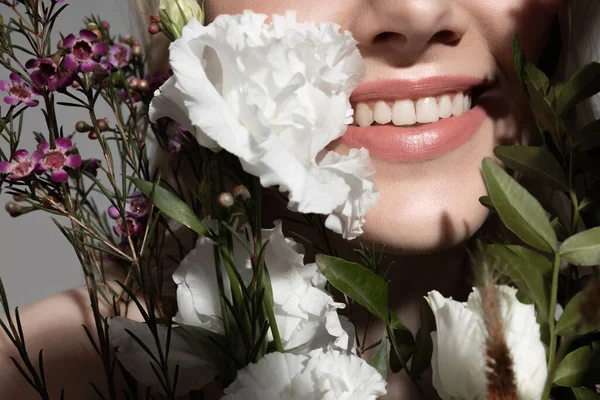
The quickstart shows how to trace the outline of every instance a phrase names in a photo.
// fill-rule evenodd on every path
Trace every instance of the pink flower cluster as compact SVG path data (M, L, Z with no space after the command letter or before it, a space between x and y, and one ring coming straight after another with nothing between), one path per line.
M38 174L50 173L51 179L60 183L68 181L68 174L66 168L77 168L81 166L81 156L74 152L72 141L68 138L57 138L55 148L50 148L50 144L43 140L38 146L36 151L30 157L28 151L23 149L15 151L10 162L0 162L0 173L8 174L7 178L14 181L24 179L30 177L33 173Z
M112 219L116 221L116 225L113 226L113 230L118 236L124 238L128 236L128 231L132 236L136 236L141 233L146 221L146 219L150 205L149 199L139 192L134 192L128 196L125 206L125 219L122 218L118 209L114 206L110 206L107 211L108 216Z

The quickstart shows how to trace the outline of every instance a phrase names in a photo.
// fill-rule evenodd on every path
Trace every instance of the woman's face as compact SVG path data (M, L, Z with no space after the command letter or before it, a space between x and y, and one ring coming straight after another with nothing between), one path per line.
M512 65L512 37L517 32L529 59L536 59L545 45L552 20L563 8L564 0L211 0L205 3L208 20L220 14L236 14L248 9L269 15L297 9L299 20L332 21L353 33L366 64L366 78L350 98L355 111L355 126L350 127L344 136L329 147L343 154L351 147L368 147L376 170L376 182L382 198L368 215L362 238L382 243L398 251L411 253L428 252L460 243L472 235L486 219L487 212L477 199L487 193L480 171L481 159L492 154L496 144L522 143L527 126L528 116L525 99Z

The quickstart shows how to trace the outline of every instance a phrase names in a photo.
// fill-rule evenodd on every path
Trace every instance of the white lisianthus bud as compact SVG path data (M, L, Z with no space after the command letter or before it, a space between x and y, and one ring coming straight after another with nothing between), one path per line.
M183 27L190 21L194 19L198 20L202 25L204 21L204 11L196 0L161 0L160 3L159 10L160 19L163 25L173 33L175 37L180 37Z
M436 319L437 331L432 333L434 350L432 358L433 384L439 395L444 400L457 399L461 400L482 399L487 398L487 380L486 329L482 311L482 295L476 287L465 303L455 301L450 298L445 298L437 291L429 292L427 300L432 309ZM519 399L524 400L536 400L541 398L547 376L546 356L544 346L540 338L540 327L536 321L534 307L520 303L516 297L517 290L508 286L496 286L497 298L497 307L502 323L505 342L509 350Z

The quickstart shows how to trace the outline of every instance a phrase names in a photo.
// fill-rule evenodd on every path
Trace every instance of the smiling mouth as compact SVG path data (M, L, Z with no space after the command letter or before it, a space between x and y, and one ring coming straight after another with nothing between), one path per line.
M353 126L364 127L387 125L409 127L417 127L444 119L460 116L472 109L478 102L483 93L493 85L487 83L462 91L450 91L446 93L434 96L426 96L418 98L407 98L394 100L374 99L358 102L353 103L354 115Z
M482 99L493 94L494 82L468 77L437 77L416 82L396 81L373 82L360 85L351 96L350 100L355 110L354 122L340 139L341 143L351 148L367 148L372 156L379 159L395 162L423 161L439 157L467 143L475 134L487 118L487 112Z

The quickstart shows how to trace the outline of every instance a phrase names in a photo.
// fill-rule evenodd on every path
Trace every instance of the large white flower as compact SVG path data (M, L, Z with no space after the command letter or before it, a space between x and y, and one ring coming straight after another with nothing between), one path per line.
M343 327L337 312L344 304L334 302L332 296L324 290L326 281L315 264L305 265L302 247L292 240L284 237L280 222L276 222L274 229L262 231L263 241L269 241L265 250L265 262L270 275L275 306L274 311L284 350L305 353L313 349L332 347L353 352L353 334L345 322ZM200 238L194 250L187 255L173 275L173 279L177 285L177 299L179 312L174 321L181 324L201 327L216 333L224 333L213 254L213 244L208 239ZM244 245L236 241L234 247L236 265L245 284L249 284L252 277L250 256ZM229 287L227 276L223 273L225 288ZM227 288L226 296L232 298Z
M385 394L386 382L379 373L364 360L356 356L334 351L315 350L306 356L280 353L272 353L265 356L255 364L250 364L239 372L236 380L225 391L226 396L222 399L231 400L290 400L294 399L311 400L373 400Z
M280 191L288 193L290 209L305 213L338 214L328 225L350 240L360 234L364 215L379 197L374 188L372 171L366 150L345 156L329 156L320 161L327 145L344 133L353 116L348 97L364 76L364 64L350 32L339 33L340 26L332 23L298 23L292 11L283 16L274 15L270 24L265 23L267 16L246 11L239 15L219 15L208 27L192 20L183 30L182 37L170 46L170 62L174 74L157 92L150 108L151 120L169 116L193 132L200 144L215 150L222 148L239 157L245 171L259 177L263 186L279 186Z
M435 315L437 331L432 333L434 347L432 360L433 384L441 398L445 400L455 399L468 400L487 398L486 381L486 351L485 346L486 334L482 314L481 295L478 289L474 289L465 304L444 297L436 291L429 292L427 299ZM518 391L519 399L528 400L540 399L542 394L547 375L546 357L545 350L540 338L540 328L536 321L534 306L520 303L516 297L517 290L508 286L496 286L498 295L498 307L503 323L505 339L511 354Z
M151 351L155 359L159 359L158 347L147 324L120 317L110 319L109 334L111 345L117 348L117 358L129 373L138 381L147 386L152 387L163 392L161 380L156 374L152 366L161 371L160 366L135 340L126 330L130 331L137 338ZM176 331L172 330L167 362L170 382L174 383L176 367L179 366L176 390L175 394L180 395L188 393L193 390L201 389L216 377L216 367L209 361L210 357L199 353L198 349L193 350L184 339L178 335ZM166 349L168 329L163 326L158 326L158 335L163 355L167 354Z

